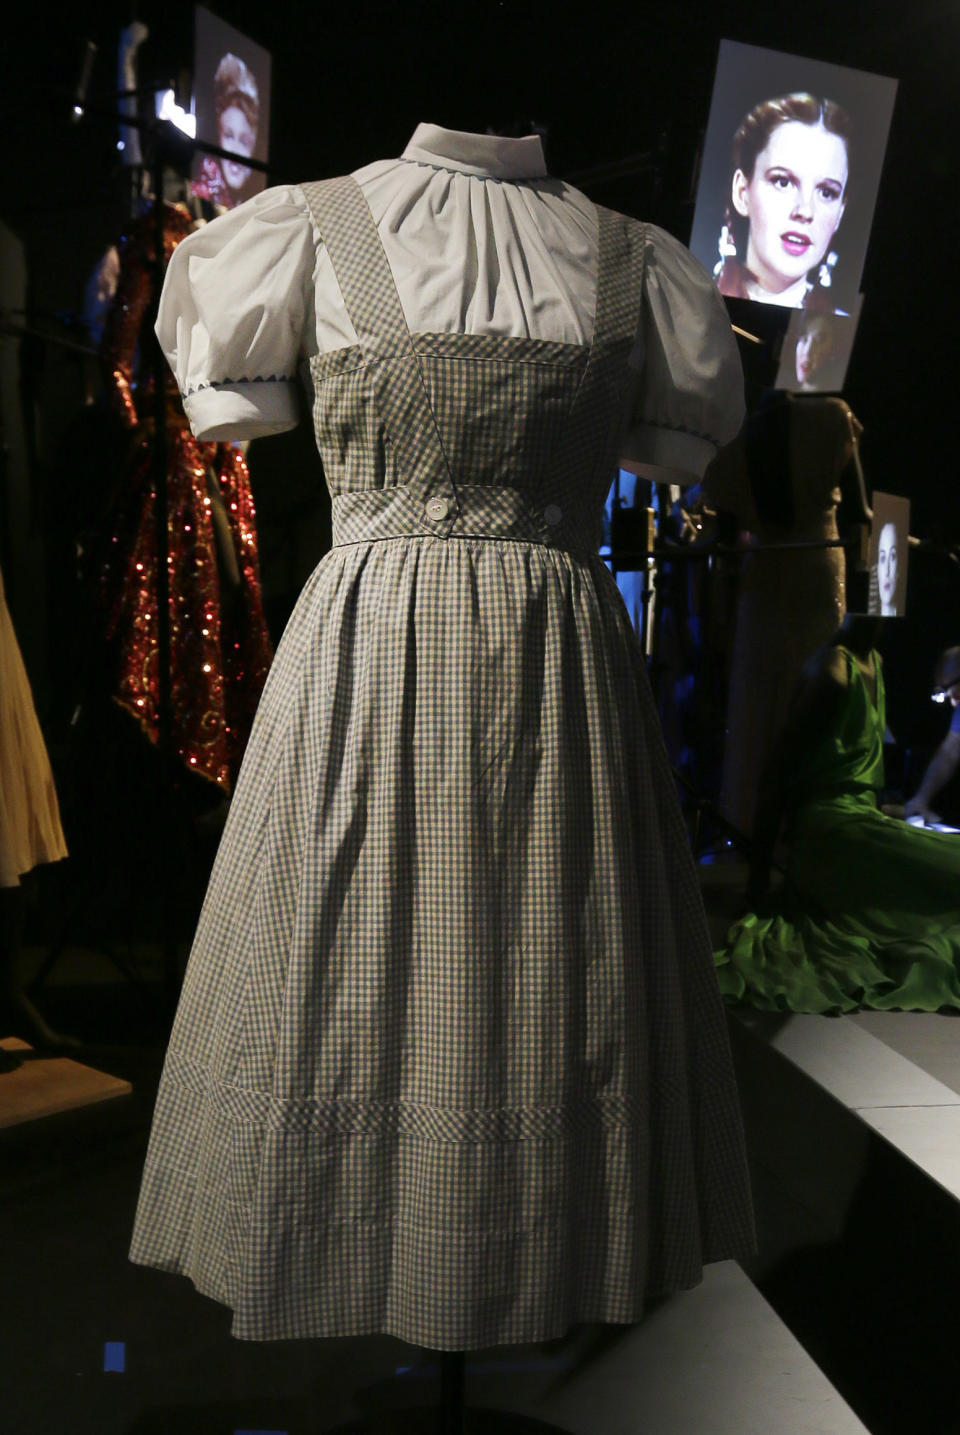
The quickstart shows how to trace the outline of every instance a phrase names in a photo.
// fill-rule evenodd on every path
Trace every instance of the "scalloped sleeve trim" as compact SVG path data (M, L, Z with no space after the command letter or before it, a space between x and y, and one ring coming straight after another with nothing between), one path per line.
M684 430L648 423L632 426L621 445L620 468L658 481L687 485L699 482L706 468L717 452L717 444L706 436Z
M236 441L256 438L284 432L296 427L299 421L299 412L292 378L276 378L269 381L257 380L217 383L201 387L183 397L184 409L196 438L208 441Z

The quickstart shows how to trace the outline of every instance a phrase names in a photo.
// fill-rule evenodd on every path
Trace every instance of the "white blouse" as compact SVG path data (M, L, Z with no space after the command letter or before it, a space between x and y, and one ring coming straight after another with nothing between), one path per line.
M391 267L408 327L412 332L488 334L588 345L593 335L599 225L594 204L575 188L547 176L539 136L514 139L461 133L421 124L399 159L379 161L354 172L370 208ZM157 323L159 341L177 377L188 418L197 438L241 440L281 432L297 423L298 409L291 387L302 359L358 343L327 254L316 234L305 198L298 185L272 187L190 235L176 248L167 271ZM648 225L642 315L631 362L644 373L620 466L676 483L698 480L715 451L737 434L744 413L742 375L726 311L710 277L686 248L661 229Z

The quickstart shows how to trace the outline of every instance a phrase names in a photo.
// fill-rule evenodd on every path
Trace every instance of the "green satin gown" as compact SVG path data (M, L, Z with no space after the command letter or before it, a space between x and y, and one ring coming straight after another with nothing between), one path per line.
M876 797L883 784L885 701L881 662L875 653L877 688L874 702L854 656L845 649L849 679L838 724L823 738L799 755L791 776L787 826L789 853L786 879L764 912L747 914L730 928L725 947L715 955L723 996L757 1008L813 1013L842 1012L860 1007L933 1011L943 1007L960 1007L960 836L917 828L880 813Z

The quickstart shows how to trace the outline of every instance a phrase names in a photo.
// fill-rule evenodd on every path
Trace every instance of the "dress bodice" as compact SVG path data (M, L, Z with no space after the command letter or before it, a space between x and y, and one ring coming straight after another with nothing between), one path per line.
M876 676L876 695L871 697L865 678L853 653L841 646L846 662L847 679L835 720L828 730L791 760L791 804L844 793L878 792L884 784L883 744L886 727L885 692L881 657L874 651L872 655Z
M632 382L628 359L639 319L644 257L643 226L605 210L599 211L599 256L593 338L590 346L489 335L410 334L368 203L353 178L305 186L305 192L358 337L357 344L309 361L315 429L332 493L335 542L418 534L512 539L596 553L601 515Z
M392 295L413 343L450 464L462 483L487 483L496 467L501 479L541 461L559 413L570 407L594 347L601 254L600 211L585 195L547 174L536 144L449 132L423 125L400 157L366 166L351 177L370 214L391 279L377 290ZM358 346L370 351L370 337L356 332L357 297L347 304L333 253L307 199L311 184L270 188L192 234L173 256L166 278L156 331L179 384L194 434L207 439L248 439L282 431L298 422L300 409L292 388L306 364L331 393L362 382L355 373ZM620 414L620 460L635 471L657 468L698 480L714 452L735 435L744 414L742 377L728 317L710 277L684 247L656 226L623 220L631 235L634 324L617 362L629 370L625 411ZM374 454L360 486L378 486L377 471L388 476L394 453ZM337 421L320 443L336 461L345 430ZM374 445L382 440L378 416L369 411L360 416ZM493 434L502 435L508 450L493 455ZM343 453L349 470L359 450Z

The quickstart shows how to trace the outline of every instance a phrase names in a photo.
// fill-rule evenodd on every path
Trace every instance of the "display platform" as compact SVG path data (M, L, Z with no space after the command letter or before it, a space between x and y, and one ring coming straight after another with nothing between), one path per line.
M16 1070L0 1073L0 1128L16 1126L50 1116L129 1095L133 1089L128 1081L97 1070L71 1058L45 1055L32 1049L29 1044L15 1037L0 1038L0 1048L23 1058Z
M724 1261L707 1267L701 1285L660 1303L639 1327L604 1331L596 1351L583 1350L570 1371L542 1384L535 1399L531 1377L528 1398L524 1401L521 1380L504 1376L503 1401L507 1404L507 1381L512 1385L512 1408L548 1420L577 1435L707 1435L865 1435L868 1430L736 1262ZM496 1405L500 1393L495 1362L487 1373L478 1361L472 1378L484 1392L484 1403Z
M880 1135L901 1155L960 1202L960 1026L956 1015L903 1012L865 1012L838 1017L753 1012L738 1008L734 1018L762 1042L828 1093L868 1128ZM952 1087L932 1073L930 1067L948 1072L956 1084Z

